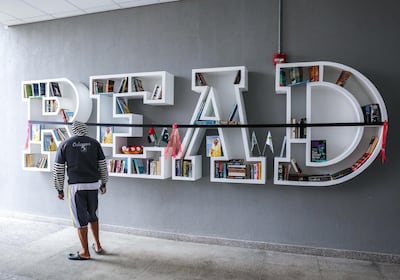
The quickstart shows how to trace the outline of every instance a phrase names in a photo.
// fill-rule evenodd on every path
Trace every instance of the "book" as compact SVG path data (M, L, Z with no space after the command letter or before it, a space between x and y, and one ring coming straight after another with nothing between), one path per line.
M210 136L211 135L207 136L206 137L206 156L209 157L216 157L223 156L222 148L220 138L218 135L214 135Z
M240 84L241 78L241 70L238 70L234 81L234 84Z
M103 144L112 144L113 142L113 127L107 126L101 126L100 129L100 142Z
M338 179L343 177L353 172L353 171L351 167L349 167L334 173L331 175L332 179Z
M24 96L25 98L29 98L29 97L33 96L32 85L30 84L24 84Z
M302 169L300 168L296 159L292 158L291 160L291 164L296 174L298 174L302 173Z
M68 122L67 116L66 115L64 109L60 109L60 113L62 117L64 122Z
M59 128L57 129L58 133L62 136L60 137L65 139L64 140L69 138L69 135L66 128L64 127Z
M297 174L291 173L288 176L288 180L293 181L307 181L310 179L308 179L310 175L301 174Z
M291 168L291 163L287 162L279 162L278 167L278 180L287 180L289 179L289 175Z
M309 81L311 82L315 82L319 81L319 66L311 66L309 69Z
M33 96L39 96L39 84L35 83L33 85L32 83L33 89Z
M357 162L353 164L351 168L354 171L364 164L369 158L375 149L379 140L380 139L376 136L372 136L368 146L367 150L360 158Z
M118 92L121 93L128 92L128 77L126 77L122 79L120 84Z
M105 92L114 92L114 87L115 81L110 79L106 81L105 90Z
M69 136L67 132L66 128L62 127L60 128L55 128L53 129L54 133L55 136L57 141L64 141L64 140L69 138Z
M50 100L46 100L45 103L45 112L56 112L56 111L58 107L58 102L54 99Z
M45 96L46 94L46 83L39 83L39 90L40 96Z
M327 149L326 144L326 140L311 140L311 162L323 162L327 160L327 153L326 155Z
M367 153L372 154L377 145L377 144L379 140L380 139L376 136L372 136L370 141L368 149L367 148Z
M103 93L104 91L104 85L103 81L98 80L94 80L96 81L93 81L93 84L94 94Z
M349 78L351 76L351 72L343 70L340 74L336 82L336 84L343 87L345 83Z
M279 81L279 85L281 86L285 86L287 85L286 80L286 73L282 68L280 71Z
M229 121L233 121L237 112L238 106L238 104L235 104L229 117Z
M203 73L197 73L195 74L196 78L196 83L197 85L206 86L207 84L207 83L204 77Z
M157 84L156 84L153 90L153 92L151 96L151 98L152 100L161 99L162 95L161 97L162 90L161 86Z
M75 112L62 108L60 109L60 113L62 117L64 122L66 122L66 123L71 121L73 117L74 113Z
M127 114L131 113L131 112L126 101L122 98L117 98L117 102L120 102L122 104L123 110L124 113Z
M58 82L50 82L50 91L52 96L61 97L62 97L62 96L59 84Z
M69 122L71 121L74 115L74 112L69 110L64 110L64 111L66 115L68 123Z
M194 124L199 125L213 125L218 124L218 121L214 120L196 120L194 123Z
M47 134L45 135L44 136L43 142L44 146L44 151L56 151L57 147L57 146L54 139L52 135L48 134Z
M367 123L373 123L380 122L382 121L380 109L379 104L368 104L363 106L362 105L362 110L364 117L364 121Z
M136 92L140 91L144 91L143 84L142 85L142 80L134 77L132 79L132 91L136 91Z
M366 152L366 153L363 154L360 159L356 161L357 162L353 164L351 168L352 168L352 171L354 171L358 169L360 167L368 160L371 155L371 154Z
M121 98L116 98L117 109L117 113L122 114L126 113L125 112L125 110L123 104L120 99Z
M290 83L291 85L295 85L301 83L303 80L303 69L300 67L293 67L289 69L289 77Z
M329 174L320 174L316 175L309 175L308 177L308 181L317 182L324 181L328 181L332 180L332 176Z
M31 136L31 141L41 141L41 131L43 127L43 125L39 124L31 124L30 132Z
M137 174L146 174L146 170L143 160L145 159L133 159L135 167Z

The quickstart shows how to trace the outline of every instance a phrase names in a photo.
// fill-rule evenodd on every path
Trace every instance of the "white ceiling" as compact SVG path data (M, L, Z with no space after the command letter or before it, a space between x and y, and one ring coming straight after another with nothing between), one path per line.
M134 7L176 1L180 0L0 0L0 24L4 25L5 27L10 26L35 22L51 20L59 18L69 17L87 14Z

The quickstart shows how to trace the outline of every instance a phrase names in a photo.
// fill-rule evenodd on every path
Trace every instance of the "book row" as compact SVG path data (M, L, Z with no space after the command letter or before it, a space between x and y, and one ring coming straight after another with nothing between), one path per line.
M159 175L161 174L161 165L160 160L152 159L132 159L132 173L135 174Z
M261 180L261 163L259 162L251 163L247 163L243 160L239 160L221 161L215 161L215 178L243 179L250 179Z
M152 159L132 159L131 164L132 162L131 169L131 174L157 175L160 176L161 172L160 160ZM119 173L128 174L128 159L124 159L108 159L107 161L108 169L110 173Z
M58 82L50 82L49 86L50 92L49 96L47 93L46 83L42 83L24 84L23 86L24 94L24 98L35 97L51 96L62 97L60 86Z
M175 162L175 174L176 176L185 177L192 177L192 162L189 160L180 159L176 159Z
M312 82L317 82L320 80L319 73L319 66L315 65L314 66L302 67L294 67L282 69L280 71L279 82L280 86L293 86L307 83ZM335 83L339 86L344 86L346 82L351 76L351 72L343 70L340 73Z
M26 154L25 157L25 166L27 167L46 168L47 168L47 165L48 159L47 155L37 154Z
M362 110L364 117L364 121L367 123L373 123L382 122L381 112L380 109L379 104L368 104L363 106L362 105Z
M377 136L372 136L369 143L367 151L351 166L339 171L332 174L303 174L301 169L295 159L291 159L290 162L280 162L278 165L278 180L301 181L310 181L314 182L334 180L341 178L353 172L362 166L370 157L376 147L379 140Z
M196 73L195 74L195 80L196 78L195 84L198 86L207 86L206 75L205 73L198 72ZM233 79L233 84L240 84L242 75L241 70L238 70L236 74L234 81Z
M160 84L155 84L153 88L149 89L148 87L146 90L141 79L134 77L131 78L131 91L128 87L128 83L129 77L125 77L119 80L115 79L109 79L93 80L93 94L112 93L119 93L138 92L142 92L146 91L151 93L150 99L155 100L162 99L162 88ZM118 87L117 85L118 82Z

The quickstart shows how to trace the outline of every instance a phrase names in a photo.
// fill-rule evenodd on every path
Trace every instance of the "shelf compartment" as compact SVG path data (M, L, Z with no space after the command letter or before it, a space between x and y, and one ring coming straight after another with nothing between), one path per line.
M214 182L244 183L262 184L266 182L265 181L263 170L264 164L266 162L262 160L258 161L247 161L243 159L229 160L212 159L211 162L210 173L211 181Z
M36 153L24 153L23 156L23 168L24 170L35 171L50 171L49 164L49 156L48 154Z
M158 71L154 72L130 73L90 76L90 94L92 98L98 98L95 96L104 95L111 95L120 94L121 96L126 95L133 99L143 99L143 104L154 105L174 105L174 76L166 71Z
M173 158L172 161L172 166L174 167L172 175L172 179L174 180L189 181L195 181L201 178L202 174L202 157L201 155L198 155L194 156L190 156L186 157L183 159L177 158Z
M57 79L35 80L21 82L21 90L23 99L28 105L28 121L59 122L65 121L63 116L61 115L61 111L68 112L67 122L71 122L77 119L84 122L88 120L92 112L92 101L89 96L87 87L82 83L70 80L66 78L55 78ZM45 139L52 136L57 144L70 136L68 125L63 127L55 124L46 124L44 125L37 123L31 125L31 129L40 125L41 135L40 139L36 139L30 138L27 149L23 151L23 169L31 171L41 171L50 172L54 161L54 151L46 151L48 144ZM27 166L27 156L31 160L40 161L42 157L47 159L46 165L42 162L41 166L47 166L44 168L38 168L31 165ZM28 92L29 90L33 90L32 95ZM61 129L60 134L57 129ZM38 94L34 92L38 90Z
M382 144L382 136L383 126L374 124L363 126L364 120L362 106L369 104L378 104L381 112L382 121L387 120L387 113L384 101L375 86L363 74L352 68L338 63L323 61L315 62L305 62L277 64L275 76L275 86L276 94L286 95L286 123L290 123L292 116L299 117L298 100L303 89L301 85L289 86L282 82L280 73L294 67L301 67L306 68L314 65L319 67L319 77L318 81L306 83L306 122L311 124L334 123L360 123L360 125L338 126L311 126L307 128L305 148L291 135L291 128L286 128L286 150L285 157L275 157L274 162L274 183L278 185L319 186L329 186L345 182L358 175L369 166L379 153L379 148L373 149L363 163L350 172L345 172L365 154L372 137L378 137L377 147ZM291 158L297 158L303 168L303 174L314 181L299 181L305 178L292 175L291 180L282 177L279 170L281 164L289 164ZM326 150L327 156L326 161L316 162L311 161L311 140L326 140ZM338 83L339 77L344 78Z
M308 84L307 91L307 114L306 118L312 123L326 123L357 122L363 122L364 118L360 105L353 95L344 88L332 83L322 82ZM363 135L364 126L350 126L348 127L309 127L307 130L306 155L306 165L311 166L326 166L335 164L343 160L351 154L358 146ZM325 140L327 145L326 150L326 161L317 162L313 162L311 156L312 149L311 144L312 140Z

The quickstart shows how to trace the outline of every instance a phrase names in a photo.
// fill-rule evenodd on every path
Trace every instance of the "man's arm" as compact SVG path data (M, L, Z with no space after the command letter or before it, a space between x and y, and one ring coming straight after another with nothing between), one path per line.
M59 199L63 199L64 197L64 190L65 170L65 164L63 164L55 162L54 164L53 171L53 182L55 187L58 192L58 195Z
M108 181L108 173L107 164L105 159L98 161L98 167L100 175L101 185L100 190L103 195L106 191L106 185Z

